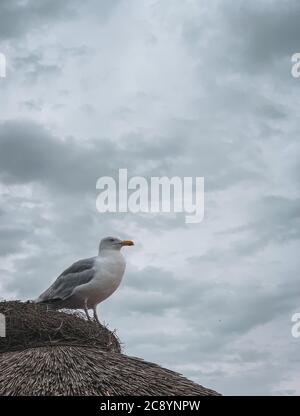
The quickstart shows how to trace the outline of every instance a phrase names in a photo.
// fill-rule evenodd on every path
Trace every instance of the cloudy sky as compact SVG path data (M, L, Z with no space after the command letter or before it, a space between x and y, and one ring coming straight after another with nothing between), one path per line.
M291 54L300 51L300 3L296 0L257 0L249 2L238 0L91 0L87 1L31 0L0 0L0 51L7 57L7 76L0 81L0 298L23 300L36 297L73 261L96 254L99 239L109 234L134 239L137 246L126 250L128 268L120 290L99 307L100 318L117 331L124 344L125 353L159 363L224 394L300 394L300 340L291 336L291 316L300 310L299 274L300 204L300 150L299 137L300 79L291 77ZM117 176L118 168L127 168L129 176L203 176L205 180L205 218L200 224L186 224L182 214L99 214L96 209L96 181L101 176Z

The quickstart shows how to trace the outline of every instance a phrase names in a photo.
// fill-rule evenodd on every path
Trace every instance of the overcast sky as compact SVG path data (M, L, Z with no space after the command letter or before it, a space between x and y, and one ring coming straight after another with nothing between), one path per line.
M35 299L72 261L97 254L98 241L107 234L134 239L136 247L124 249L129 264L119 292L98 307L100 318L118 331L126 353L159 363L224 394L300 394L300 340L291 336L292 314L300 311L299 273L300 203L300 151L299 136L300 80L291 77L291 54L300 51L300 4L298 0L257 0L249 2L238 0L92 0L86 1L32 0L0 0L0 50L7 58L7 77L0 80L0 298ZM127 168L129 176L205 176L205 217L201 224L185 224L184 215L99 214L96 210L96 180L103 175L116 177L119 168Z

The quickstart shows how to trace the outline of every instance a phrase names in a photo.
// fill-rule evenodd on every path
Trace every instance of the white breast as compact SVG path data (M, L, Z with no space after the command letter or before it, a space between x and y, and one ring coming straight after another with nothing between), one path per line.
M104 250L106 251L96 258L94 266L95 274L93 279L89 283L82 285L76 289L76 295L88 299L88 307L93 307L107 298L117 289L120 284L125 271L126 263L124 258L120 251L112 250Z

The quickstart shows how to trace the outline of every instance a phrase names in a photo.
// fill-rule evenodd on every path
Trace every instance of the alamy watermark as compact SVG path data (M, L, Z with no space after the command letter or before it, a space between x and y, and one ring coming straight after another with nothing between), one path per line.
M6 65L7 67L6 56L2 53L0 52L0 78L5 78L6 76Z
M145 177L139 176L128 178L127 169L119 169L117 180L108 176L100 177L97 182L96 187L100 192L97 197L96 204L98 212L103 213L107 212L114 213L118 212L145 213L185 213L185 223L199 223L203 220L204 214L204 177L182 177L175 176L170 178L165 176L161 177L151 177L148 181Z
M294 324L292 326L291 332L293 337L295 338L299 338L300 336L300 313L296 313L292 316L291 320Z
M300 53L294 53L291 58L291 62L295 64L292 65L291 72L292 76L295 78L299 78L300 76Z
M0 338L2 337L6 337L6 322L5 315L1 313L0 314Z

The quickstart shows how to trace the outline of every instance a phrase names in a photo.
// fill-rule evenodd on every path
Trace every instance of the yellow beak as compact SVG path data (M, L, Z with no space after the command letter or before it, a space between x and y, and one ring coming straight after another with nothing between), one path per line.
M134 245L134 242L130 240L123 240L121 244L123 245L121 246L130 246Z

